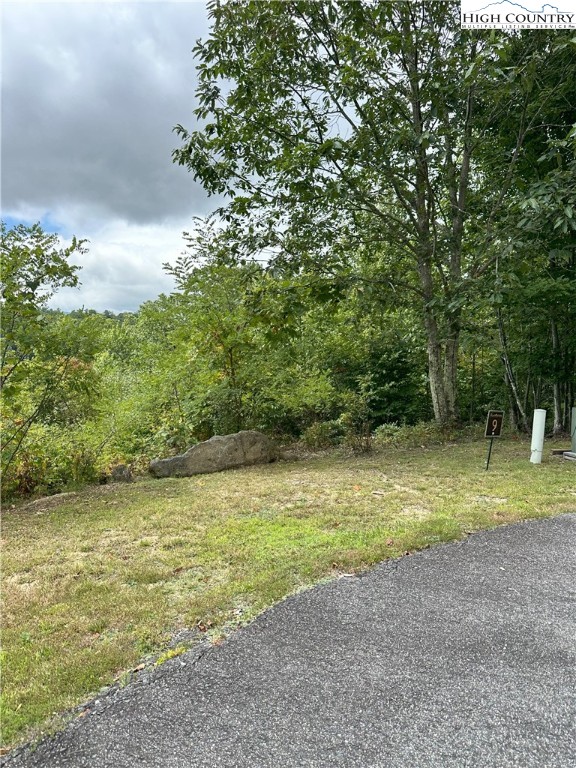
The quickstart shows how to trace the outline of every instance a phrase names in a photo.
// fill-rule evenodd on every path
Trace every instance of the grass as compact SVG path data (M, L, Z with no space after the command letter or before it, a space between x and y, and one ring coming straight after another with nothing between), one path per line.
M529 464L529 445L522 442L496 442L489 472L484 471L486 442L461 443L413 452L397 448L361 457L323 456L186 479L144 480L135 484L99 487L5 509L3 524L3 689L3 741L6 746L41 734L54 714L76 707L105 685L130 680L130 671L151 653L160 662L182 652L182 643L170 650L170 639L181 630L195 628L197 635L215 641L293 591L340 573L361 570L381 560L441 542L456 540L476 530L529 518L544 517L576 509L576 475L574 463L548 457L542 465Z

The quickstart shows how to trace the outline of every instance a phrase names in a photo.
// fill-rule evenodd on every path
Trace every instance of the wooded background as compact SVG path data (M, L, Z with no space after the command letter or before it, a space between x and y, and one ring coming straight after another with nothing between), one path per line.
M299 437L315 448L344 441L356 448L368 448L375 435L384 441L404 426L432 420L442 429L482 420L490 407L505 408L511 428L528 431L533 407L549 408L553 434L566 432L575 394L576 346L576 40L572 31L512 31L460 30L458 2L212 2L210 36L194 48L199 75L194 131L178 125L174 161L185 166L215 199L215 212L185 233L186 254L166 269L176 278L176 292L145 303L135 314L48 311L47 300L60 286L77 284L79 271L69 261L87 246L77 239L68 248L38 225L2 227L2 379L4 430L2 461L5 495L61 490L71 484L95 479L113 463L126 460L144 468L150 457L178 451L214 434L255 427L283 439Z

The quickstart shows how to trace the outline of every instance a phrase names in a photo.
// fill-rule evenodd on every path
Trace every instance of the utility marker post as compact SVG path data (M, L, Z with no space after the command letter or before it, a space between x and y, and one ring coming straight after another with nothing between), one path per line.
M542 459L546 418L546 409L534 409L533 422L531 448L531 455L530 462L536 464L540 464Z
M493 443L495 437L500 437L502 429L504 415L504 411L489 411L488 414L484 438L490 438L490 442L485 469L487 471L489 467Z
M576 454L576 407L572 407L571 412L571 423L570 427L571 441L571 451Z

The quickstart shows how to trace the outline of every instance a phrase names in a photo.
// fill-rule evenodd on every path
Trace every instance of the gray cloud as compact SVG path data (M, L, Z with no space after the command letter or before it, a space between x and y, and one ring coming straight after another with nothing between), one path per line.
M10 211L31 207L49 211L69 205L82 206L95 219L113 216L133 222L148 223L210 210L204 193L185 170L171 163L171 150L179 143L171 128L177 123L193 125L194 60L191 51L196 39L207 32L206 10L202 3L100 3L6 3L3 9L2 58L3 84L2 154L3 168L3 210Z
M135 311L144 300L155 298L160 292L169 293L174 288L173 279L163 271L161 265L166 262L174 262L179 254L184 250L180 227L163 224L129 224L114 220L100 227L95 237L91 238L88 253L72 261L82 266L79 276L82 285L77 289L66 288L61 290L50 300L50 305L66 311L82 306L102 311L109 308L115 311Z
M207 11L203 2L66 2L8 2L2 4L2 214L9 223L39 221L68 238L73 234L90 240L89 253L79 258L81 289L60 291L50 303L66 310L81 306L103 310L136 310L140 303L172 289L172 280L162 270L161 263L174 261L183 248L182 231L191 229L193 216L207 214L215 205L186 170L173 164L170 155L179 142L172 130L178 122L191 129L194 125L195 62L191 52L196 40L208 33Z

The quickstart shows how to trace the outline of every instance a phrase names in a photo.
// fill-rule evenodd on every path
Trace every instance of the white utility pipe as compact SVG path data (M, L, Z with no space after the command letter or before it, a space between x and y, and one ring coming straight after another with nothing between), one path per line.
M533 422L531 448L531 463L537 464L541 463L543 450L546 416L546 409L534 409Z
M576 452L576 407L572 407L571 412L571 448L572 452Z

